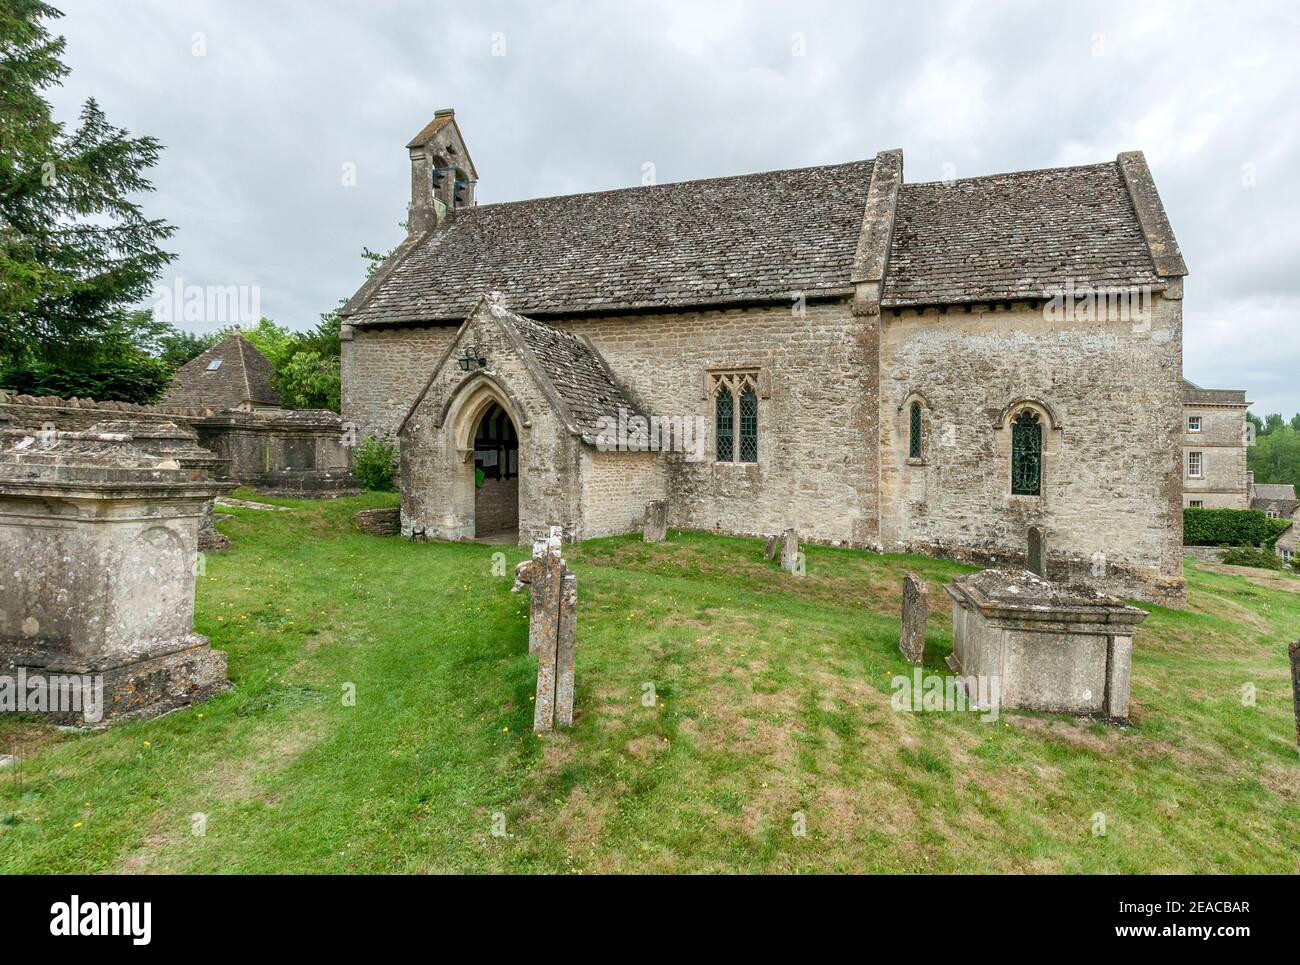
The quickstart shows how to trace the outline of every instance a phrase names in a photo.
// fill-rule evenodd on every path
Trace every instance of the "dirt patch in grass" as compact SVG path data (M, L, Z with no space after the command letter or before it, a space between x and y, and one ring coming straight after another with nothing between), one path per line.
M178 812L174 809L165 809L157 813L140 847L123 860L116 874L171 873L183 870L185 857L195 835L193 825L194 815L201 814L209 819L229 804L252 800L258 796L257 784L261 779L286 767L320 738L320 727L317 721L299 716L292 721L265 726L253 740L259 750L248 758L222 761L207 772L190 799L194 804Z

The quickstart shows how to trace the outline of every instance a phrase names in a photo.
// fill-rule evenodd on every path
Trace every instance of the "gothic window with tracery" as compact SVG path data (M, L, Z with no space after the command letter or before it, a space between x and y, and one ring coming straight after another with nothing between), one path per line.
M738 372L713 374L716 437L715 461L729 463L756 463L758 459L759 439L758 401L758 374L755 370Z

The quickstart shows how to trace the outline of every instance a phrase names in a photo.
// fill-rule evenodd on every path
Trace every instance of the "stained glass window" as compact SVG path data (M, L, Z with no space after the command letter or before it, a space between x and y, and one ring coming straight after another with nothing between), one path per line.
M909 442L909 458L918 459L922 458L921 432L922 426L922 419L921 406L919 402L913 402L910 407Z
M1041 426L1037 415L1027 409L1015 418L1012 427L1012 494L1040 496L1041 488L1042 438Z
M731 462L733 457L734 423L734 400L731 391L724 386L719 389L715 398L716 422L716 460L722 462Z
M739 421L739 432L740 444L738 462L757 463L758 447L758 399L753 389L746 387L740 394Z

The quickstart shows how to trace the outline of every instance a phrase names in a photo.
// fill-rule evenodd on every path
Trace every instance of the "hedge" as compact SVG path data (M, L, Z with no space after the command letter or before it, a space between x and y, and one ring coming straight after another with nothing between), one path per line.
M1288 519L1270 519L1263 510L1185 508L1184 513L1184 544L1208 546L1272 546L1280 535L1292 524Z

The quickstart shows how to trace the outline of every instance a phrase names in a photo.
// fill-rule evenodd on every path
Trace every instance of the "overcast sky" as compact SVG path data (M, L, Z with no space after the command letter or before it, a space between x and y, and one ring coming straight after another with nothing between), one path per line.
M637 185L648 161L661 182L870 158L880 149L904 148L906 180L919 181L1109 160L1122 150L1144 150L1191 272L1185 300L1185 375L1204 386L1248 389L1255 413L1300 411L1300 6L1283 4L866 3L860 2L507 3L52 0L67 15L52 28L67 37L68 82L50 95L59 118L70 121L86 96L98 97L112 123L165 144L146 212L177 225L169 283L259 286L262 313L294 328L307 328L361 283L361 246L384 251L399 241L410 187L405 143L442 107L453 106L478 170L480 203Z

